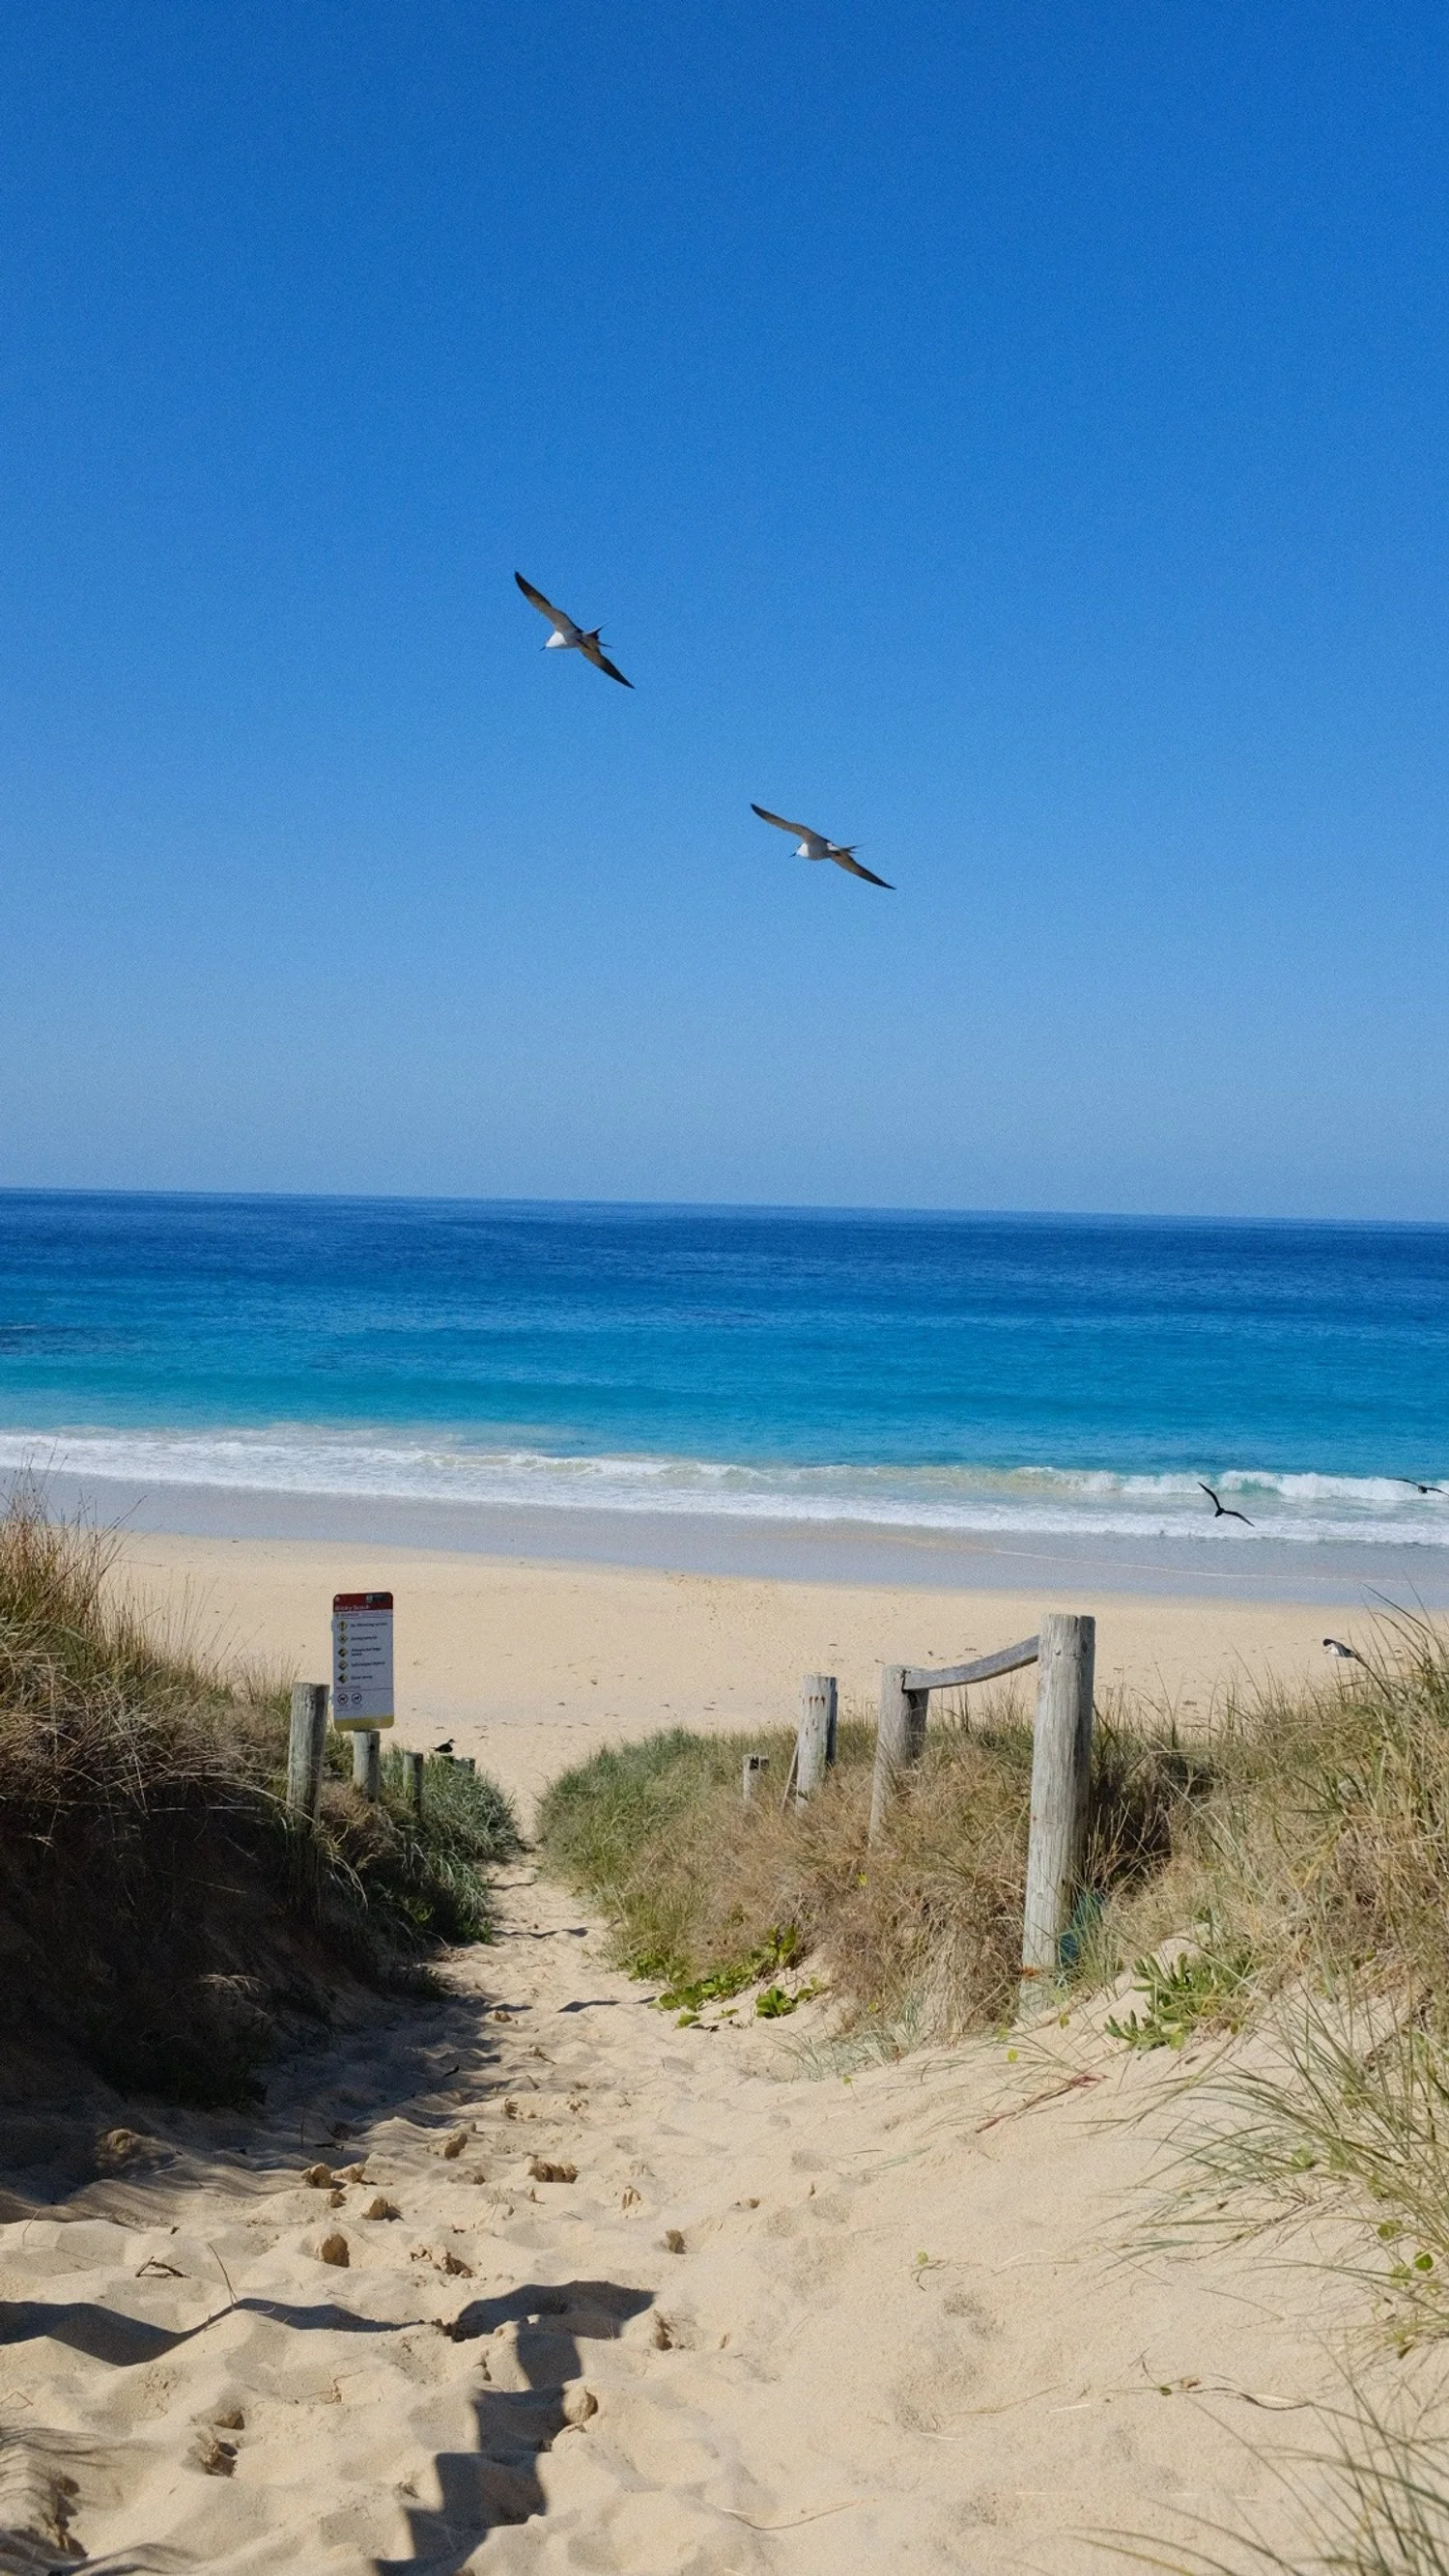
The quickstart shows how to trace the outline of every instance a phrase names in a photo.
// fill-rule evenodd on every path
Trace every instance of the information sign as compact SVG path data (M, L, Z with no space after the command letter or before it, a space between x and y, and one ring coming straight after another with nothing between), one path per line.
M372 1730L394 1724L393 1652L393 1595L388 1591L336 1595L333 1602L333 1722L336 1727Z

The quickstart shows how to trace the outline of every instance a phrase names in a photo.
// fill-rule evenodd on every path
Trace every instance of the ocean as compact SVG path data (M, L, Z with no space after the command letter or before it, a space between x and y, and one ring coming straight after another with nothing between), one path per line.
M153 1525L224 1525L314 1527L367 1506L446 1510L452 1543L494 1543L514 1522L566 1552L570 1534L647 1521L666 1559L691 1524L951 1542L980 1552L1086 1540L1154 1564L1246 1569L1280 1550L1405 1551L1432 1568L1449 1548L1449 1497L1414 1490L1449 1480L1449 1227L559 1204L0 1192L0 1471L39 1470L66 1492L143 1498ZM1199 1479L1252 1523L1217 1521Z

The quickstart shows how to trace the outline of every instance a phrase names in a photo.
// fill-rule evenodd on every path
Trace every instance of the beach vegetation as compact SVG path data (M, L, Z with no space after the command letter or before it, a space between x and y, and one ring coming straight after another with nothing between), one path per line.
M1428 1621L1386 1621L1374 1651L1315 1686L1234 1692L1191 1734L1168 1712L1117 1692L1097 1707L1085 1870L1061 1960L1064 1998L1132 1983L1108 2019L1108 2032L1128 2048L1186 2051L1237 2032L1288 1993L1391 1995L1431 2053L1449 2033L1449 1646ZM998 1690L979 1713L933 1720L920 1765L902 1781L877 1842L867 1844L875 1726L866 1711L844 1713L835 1767L806 1807L765 1784L745 1803L739 1788L746 1752L770 1757L763 1783L789 1783L792 1734L706 1735L679 1728L599 1753L552 1783L539 1806L543 1862L604 1910L621 1963L698 2010L711 1979L736 1994L782 1935L832 1985L841 2026L866 2020L928 2040L1003 2025L1016 2013L1031 1771L1031 1725L1024 1695Z
M538 1832L544 1864L606 1912L621 1965L665 1984L666 1999L693 2010L811 1958L847 2012L880 2029L926 2038L1009 2019L1017 1992L1031 1762L1031 1725L1009 1693L980 1725L949 1719L929 1734L924 1760L893 1806L884 1836L867 1849L875 1725L863 1712L845 1712L838 1730L838 1762L806 1807L766 1785L744 1804L740 1780L746 1752L769 1755L764 1782L789 1782L791 1735L707 1736L676 1728L633 1745L607 1749L553 1782L540 1803ZM1208 1768L1200 1756L1168 1741L1138 1737L1110 1716L1099 1730L1089 1835L1091 1885L1110 1892L1135 1886L1172 1856L1175 1810L1203 1795ZM1102 1900L1094 1894L1074 1924L1080 1974L1091 1973L1105 1941Z
M326 2026L342 1984L415 1978L438 1943L482 1938L489 1927L488 1870L518 1842L511 1810L494 1784L430 1763L421 1821L390 1779L375 1804L352 1789L348 1746L333 1744L316 1827L299 1826L284 1807L289 1695L283 1677L233 1670L156 1628L117 1582L113 1534L50 1516L39 1493L22 1487L0 1519L0 1823L7 1863L0 1908L5 1973L0 2039L14 2082L25 2090L68 2052L118 2086L203 2104L244 2099L260 2090L260 2068L283 2037Z

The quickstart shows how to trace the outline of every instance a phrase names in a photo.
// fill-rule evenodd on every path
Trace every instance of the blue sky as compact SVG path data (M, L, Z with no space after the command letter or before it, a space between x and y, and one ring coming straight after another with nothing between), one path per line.
M212 7L46 3L0 23L0 1183L1449 1217L1445 452L1448 21L1429 7L1047 3L1035 7L708 0ZM606 636L635 693L555 654L512 586L515 565ZM748 811L752 797L859 843L893 895L803 863Z

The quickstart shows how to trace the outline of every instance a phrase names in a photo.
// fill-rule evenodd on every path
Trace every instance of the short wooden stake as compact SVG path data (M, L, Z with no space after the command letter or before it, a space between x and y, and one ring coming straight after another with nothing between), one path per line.
M420 1819L423 1812L423 1784L425 1755L420 1752L404 1751L402 1756L404 1783L416 1813Z
M868 1839L873 1842L883 1827L890 1800L899 1774L919 1761L924 1744L929 1691L905 1688L906 1665L882 1666L876 1753Z
M455 1767L459 1770L466 1773L471 1777L476 1777L476 1757L455 1757Z
M838 1697L836 1676L812 1673L802 1678L795 1769L795 1803L802 1807L823 1784L827 1768L834 1764L836 1752Z
M315 1821L319 1806L328 1712L329 1690L328 1684L300 1682L292 1685L286 1800L288 1812Z
M752 1752L744 1757L742 1773L742 1802L748 1805L752 1800L756 1789L769 1767L769 1756Z
M1059 1971L1061 1943L1079 1887L1088 1816L1093 1708L1095 1621L1091 1616L1053 1613L1043 1617L1040 1634L1038 1699L1035 1722L1022 1965L1022 2003L1025 2010Z
M381 1734L375 1729L353 1730L353 1783L369 1800L377 1800L380 1788Z

